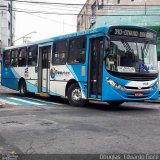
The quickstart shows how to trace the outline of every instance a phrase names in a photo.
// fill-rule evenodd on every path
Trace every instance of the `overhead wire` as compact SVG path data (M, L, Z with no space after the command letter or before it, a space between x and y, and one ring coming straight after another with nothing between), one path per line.
M159 16L159 12L158 14L153 13L155 14L146 14L146 8L142 9L143 8L139 8L138 9L136 5L133 6L137 8L126 8L128 12L129 11L134 11L134 14L131 14L132 13L130 12L130 14L114 14L110 13L108 15L107 11L112 10L112 9L113 8L108 6L112 6L116 7L117 5L104 5L107 6L106 9L103 5L103 10L102 12L98 11L98 13L94 16L144 16L142 15L149 16ZM39 10L30 10L22 8L23 9L19 8L14 8L13 11L17 12L21 12L33 14L45 14L62 15L71 15L75 16L79 15L79 16L83 15L84 16L93 16L90 9L90 12L86 13L75 13L73 12L77 12L79 11L64 9L60 9L64 11L62 12L58 12ZM36 3L36 5L40 3L43 4L60 4L67 5L65 4L70 5L81 5L79 4L63 3L56 3L46 2L32 1L16 0L13 1L20 2L18 1L23 2L32 3ZM130 6L130 7L133 5L118 5L118 6L119 7ZM144 13L135 14L136 11L142 11L140 12L144 11ZM148 7L145 5L138 5L138 7L141 6L143 6ZM54 8L59 10L61 10L58 8ZM116 9L120 10L120 8L118 8ZM105 10L106 12L104 15ZM9 0L4 0L7 1ZM45 8L44 6L43 8ZM47 6L46 8L48 8ZM0 9L2 9L1 7ZM50 9L52 9L51 7Z
M61 7L54 8L54 7L49 7L44 5L42 6L42 5L36 4L34 7L38 7L38 8L46 8L46 9L57 9L57 10L66 10L66 11L78 11L79 12L79 8L76 9L75 7L75 10L72 9L72 8L68 8L66 9L66 6L65 9L64 9L64 7L61 6ZM33 7L33 5L32 4L20 4L20 5L25 5L25 6L28 5L28 6L32 6ZM56 6L55 7L56 7Z
M47 20L51 21L55 23L58 23L62 24L64 22L62 22L48 18L37 15L32 14L30 13L26 13L36 17ZM64 25L71 26L72 27L76 27L76 25L68 24L69 23L64 23Z
M84 4L80 3L82 4L68 3L57 3L51 2L37 1L32 1L18 0L13 0L13 1L21 3L30 3L41 4L45 4L52 5L50 4L57 5L63 5L67 6L65 5L74 6L82 6L85 4L83 3ZM11 1L9 0L4 0L7 1Z
M38 7L42 8L43 6L43 8L52 9L60 10L67 11L74 11L72 12L77 11L77 12L80 10L70 10L68 7L67 9L65 8L66 9L59 8L47 7L43 5L42 7L40 6L35 6ZM143 10L141 7L137 8L137 5L136 7L132 8L134 7L129 7L131 8L127 7L127 11L128 10L134 11L132 10L137 11L137 10L140 11L138 10L143 11L144 10L145 11L144 7ZM99 13L102 12L110 10L114 10L110 7L108 6L105 7L104 6L102 11L100 10L98 10ZM123 8L123 6L114 6L118 8L116 9L120 9L119 10ZM25 4L25 7L27 5L32 6L34 5L29 4ZM22 3L21 5L23 5ZM146 8L147 10L147 7Z
M87 16L91 16L91 13L90 12L92 11L88 12L90 14L77 13L79 14L73 13L68 13L62 12L64 13L54 12L50 12L46 11L48 12L45 11L33 10L20 9L16 11L18 12L22 12L24 10L24 12L30 13L28 12L33 13L48 14L64 15L80 15ZM104 13L106 9L106 11L113 10L113 8L109 8L109 6L106 7L108 8L104 8L103 6L103 11L98 11L99 15L98 13L97 16L106 16L107 12L105 15ZM133 6L137 8L128 8L126 9L134 12L137 11L142 11L146 12L145 8L142 10L140 7L138 10L137 6ZM64 10L65 11L70 12L74 11L72 12L76 11L75 12L77 11L73 10L64 9ZM63 10L63 9L56 8L53 9ZM119 9L121 9L119 5L117 9L121 10ZM117 7L117 5L114 5L114 7ZM49 7L44 7L43 5L43 8L47 8ZM122 5L125 6L127 5ZM32 0L31 2L33 2ZM52 9L51 7L50 9ZM112 16L111 14L110 16ZM146 5L145 6L146 8ZM101 14L102 13L104 14Z
M53 12L42 10L36 10L32 9L34 10L25 9L17 8L13 8L14 11L14 9L17 10L26 11L30 12L34 12L45 13L45 14L50 13L48 14L55 13L62 13L60 12ZM74 11L70 11L68 12L72 12ZM67 13L66 12L66 14L67 14Z
M85 3L81 4L83 3L57 3L51 2L37 1L33 1L19 0L12 0L16 2L27 3L32 3L41 4L45 4L52 5L50 4L57 5L63 5L68 6L66 5L73 6L85 6L83 5L87 6L91 6L94 4L87 4L89 3L83 4ZM116 4L112 5L101 5L97 4L93 6L127 6L125 7L130 6L160 6L160 5L123 5L119 4L115 5ZM9 0L4 0L7 1L11 1Z
M12 11L18 12L21 13L27 13L38 14L53 15L51 14L56 15L67 15L65 16L70 15L75 16L79 15L88 16L93 16L90 14L84 14L70 13L63 13L53 12L39 11L24 10L19 10L13 9ZM145 14L97 14L94 16L160 16L160 14L147 14L143 13ZM9 10L6 9L0 9L0 10L7 11Z

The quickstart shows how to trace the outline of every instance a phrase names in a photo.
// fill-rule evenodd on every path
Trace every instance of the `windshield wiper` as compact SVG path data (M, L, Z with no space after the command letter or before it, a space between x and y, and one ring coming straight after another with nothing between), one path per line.
M126 40L121 40L121 41L123 45L125 49L126 47L127 52L129 52L134 53L132 48L131 47L128 43L129 42L124 41Z

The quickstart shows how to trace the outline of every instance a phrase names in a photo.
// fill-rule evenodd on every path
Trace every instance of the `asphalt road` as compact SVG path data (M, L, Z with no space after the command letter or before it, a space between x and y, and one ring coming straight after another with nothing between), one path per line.
M33 98L51 103L48 105L36 105L32 106L22 105L9 105L7 104L0 108L0 153L22 153L33 154L37 153L54 154L59 154L63 153L72 154L83 153L87 154L114 153L160 153L160 103L125 103L119 107L114 107L107 104L91 103L84 107L76 107L70 106L66 100L59 98L52 97L49 99L37 97ZM16 92L0 88L0 97L20 97Z

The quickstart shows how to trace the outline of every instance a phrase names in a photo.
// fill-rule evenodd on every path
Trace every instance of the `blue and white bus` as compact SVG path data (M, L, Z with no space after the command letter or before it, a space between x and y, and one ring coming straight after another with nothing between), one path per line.
M155 100L158 98L158 74L156 44L156 32L149 29L132 26L108 26L98 28L61 36L51 38L25 45L8 47L3 49L2 72L2 85L11 89L19 91L22 96L25 96L29 93L41 94L41 96L54 95L68 98L70 104L75 105L82 106L88 101L102 101L114 105L119 105L126 101L132 101Z

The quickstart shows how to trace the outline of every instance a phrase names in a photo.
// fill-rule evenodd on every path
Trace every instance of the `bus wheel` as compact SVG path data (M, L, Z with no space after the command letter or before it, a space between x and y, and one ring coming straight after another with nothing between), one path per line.
M71 105L78 106L84 106L86 104L86 100L82 99L82 93L80 88L78 84L76 83L73 84L69 87L67 92L68 100Z
M109 105L118 106L124 103L123 101L109 101L107 102Z
M26 96L27 95L27 91L26 84L24 80L23 79L20 83L20 95L22 96Z

